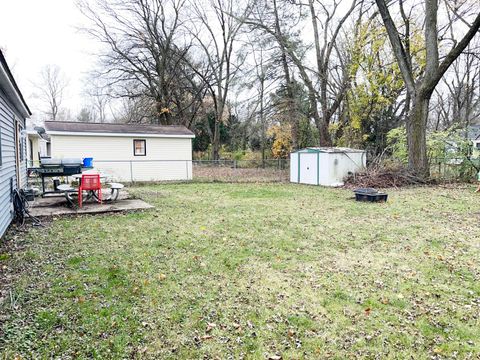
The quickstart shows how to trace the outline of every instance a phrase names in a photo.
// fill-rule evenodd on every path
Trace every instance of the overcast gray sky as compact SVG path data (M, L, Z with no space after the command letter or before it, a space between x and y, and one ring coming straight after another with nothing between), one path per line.
M95 58L90 54L99 46L95 41L78 32L76 28L85 22L83 16L76 7L73 0L1 0L0 23L0 47L5 51L5 55L24 96L33 112L37 112L39 109L33 95L35 90L31 83L38 80L39 73L42 67L47 64L58 64L67 75L70 81L64 105L72 110L72 117L81 108L83 101L81 91L85 75L94 65Z

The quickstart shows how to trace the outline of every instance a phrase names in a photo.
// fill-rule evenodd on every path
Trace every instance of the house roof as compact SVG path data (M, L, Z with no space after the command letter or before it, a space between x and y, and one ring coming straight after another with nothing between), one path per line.
M194 137L194 133L184 126L178 125L157 125L137 124L103 123L69 122L65 121L45 121L45 128L48 134L94 135L99 136L131 136L140 135L143 137L187 137L192 138Z
M1 50L0 51L0 87L5 93L8 98L13 104L18 111L26 118L32 114L26 103L20 90L9 68L5 58Z
M305 153L303 152L309 153L307 152L314 153L364 153L365 151L366 150L348 148L342 147L310 147L302 149L301 149L294 152L300 152Z

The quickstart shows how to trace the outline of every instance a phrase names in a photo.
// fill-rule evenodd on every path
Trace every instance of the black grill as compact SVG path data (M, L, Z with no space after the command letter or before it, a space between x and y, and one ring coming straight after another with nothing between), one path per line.
M51 176L67 176L81 173L82 171L82 167L78 165L74 165L70 166L43 166L37 169L38 174L47 174Z

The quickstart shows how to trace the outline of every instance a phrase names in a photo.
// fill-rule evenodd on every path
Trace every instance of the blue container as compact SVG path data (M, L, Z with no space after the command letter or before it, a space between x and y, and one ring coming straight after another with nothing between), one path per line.
M89 157L90 158L84 158L83 161L83 166L86 167L93 167L93 158Z

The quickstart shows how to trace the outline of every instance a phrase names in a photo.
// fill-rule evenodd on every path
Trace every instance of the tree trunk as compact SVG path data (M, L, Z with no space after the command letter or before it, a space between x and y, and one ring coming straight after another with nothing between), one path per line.
M287 52L283 43L281 40L280 44L281 56L281 60L285 78L286 85L287 99L288 114L289 118L288 120L291 124L292 145L294 150L298 149L298 133L299 123L296 105L296 101L293 89L293 82L291 78L290 71L288 65L287 56ZM281 30L279 17L277 8L277 4L276 0L273 0L273 8L275 20L275 31L279 38L283 39L283 35Z
M320 146L325 147L331 147L332 143L330 134L328 130L328 126L322 121L321 121L319 126L317 127L319 132L319 140Z
M262 75L259 80L260 80L260 92L259 96L260 106L260 110L259 115L261 127L261 143L262 163L262 168L266 167L265 166L265 159L266 137L266 130L264 114L264 84L265 80L263 68L262 66Z
M319 114L315 104L316 100L315 93L309 88L309 100L311 109L310 110L310 116L312 116L314 120L317 130L319 134L319 145L322 147L328 147L332 146L331 137L328 130L328 125L323 121L323 117Z
M409 167L415 174L425 178L429 176L429 169L426 148L426 127L428 119L428 112L431 95L422 95L418 94L413 100L413 105L406 124L408 149Z
M219 155L220 147L220 121L217 119L215 119L214 129L214 133L212 147L212 159L215 160L219 160L220 158L220 153Z

